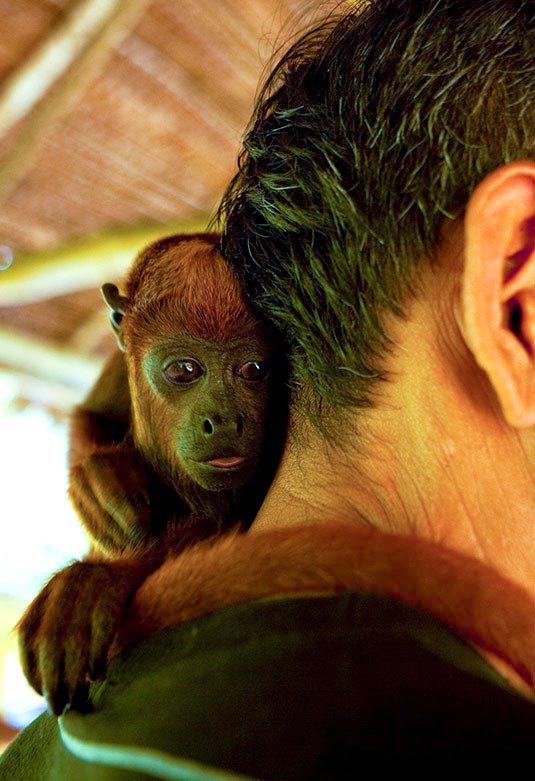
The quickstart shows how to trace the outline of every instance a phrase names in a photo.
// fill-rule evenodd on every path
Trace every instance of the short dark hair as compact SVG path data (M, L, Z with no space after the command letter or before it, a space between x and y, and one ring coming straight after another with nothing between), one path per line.
M386 310L402 316L404 303L417 281L416 266L431 257L443 219L460 216L474 186L488 173L508 161L528 158L533 154L535 138L535 2L531 0L375 0L359 4L343 17L327 19L296 42L273 70L262 90L239 159L239 169L226 194L219 214L224 225L223 251L235 266L255 304L280 328L289 343L293 383L299 398L321 400L329 406L368 406L374 381L382 376L381 357L389 342L381 323Z

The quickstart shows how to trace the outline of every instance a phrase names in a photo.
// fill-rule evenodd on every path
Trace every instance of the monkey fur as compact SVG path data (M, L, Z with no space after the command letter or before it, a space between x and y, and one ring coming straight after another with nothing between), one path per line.
M118 624L139 585L167 559L196 543L209 546L225 531L232 536L251 522L272 478L285 433L286 403L282 351L268 326L257 317L243 294L238 279L217 250L218 236L212 233L168 237L150 245L138 256L129 275L124 296L110 283L103 288L118 346L84 403L75 410L72 421L69 458L71 499L92 541L90 554L53 575L27 609L17 626L22 667L31 685L45 696L52 713L59 715L67 705L85 708L90 680L103 674Z
M172 236L149 245L136 260L128 277L126 297L111 283L102 287L119 348L108 362L85 402L75 410L71 423L69 495L95 547L113 554L155 539L169 524L181 527L185 537L202 537L240 521L246 525L252 520L270 481L280 446L284 420L280 355L273 335L251 310L235 275L218 252L216 233Z

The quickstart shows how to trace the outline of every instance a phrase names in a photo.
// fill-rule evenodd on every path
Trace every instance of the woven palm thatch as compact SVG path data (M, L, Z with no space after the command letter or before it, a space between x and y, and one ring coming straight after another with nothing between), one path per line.
M329 2L302 0L19 0L0 0L0 266L10 266L0 273L0 370L36 379L35 387L64 383L70 366L73 384L83 390L109 348L106 314L97 289L104 280L117 281L137 249L151 238L176 230L203 229L233 172L240 140L250 115L259 78L273 51L298 32L315 12L329 10ZM48 356L49 373L37 368L39 353Z

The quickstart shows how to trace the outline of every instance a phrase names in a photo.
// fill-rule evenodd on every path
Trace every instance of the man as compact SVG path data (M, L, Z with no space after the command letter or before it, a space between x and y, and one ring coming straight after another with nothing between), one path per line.
M535 162L533 74L528 44L535 19L534 3L393 2L377 0L299 41L271 76L241 156L240 170L226 198L227 230L225 249L261 309L281 328L290 343L294 392L289 441L280 471L254 525L254 531L331 518L429 540L484 562L535 596L535 535L531 517L535 460L535 321Z
M105 778L174 777L293 779L353 779L387 771L421 777L446 771L517 771L531 758L535 739L535 567L535 532L532 525L535 484L535 121L533 58L535 3L506 0L470 4L454 0L375 0L321 26L296 44L274 72L260 98L236 178L225 200L226 250L259 307L280 327L289 342L293 392L288 443L274 483L249 533L171 559L143 583L124 618L114 652L163 628L169 629L115 658L106 681L92 691L92 714L67 713L61 718L62 745L53 720L41 724L43 764L98 779L99 766L128 768ZM12 748L10 766L27 764L23 742Z

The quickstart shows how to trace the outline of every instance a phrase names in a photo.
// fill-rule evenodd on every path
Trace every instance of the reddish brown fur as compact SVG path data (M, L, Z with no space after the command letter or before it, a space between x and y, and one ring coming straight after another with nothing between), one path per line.
M174 236L149 246L136 260L128 281L128 297L122 296L112 284L104 289L121 350L112 356L84 403L76 410L71 431L70 496L97 549L84 562L75 562L56 574L28 608L19 625L21 659L28 678L36 690L45 692L53 713L61 713L65 705L86 698L88 677L102 673L119 618L141 580L168 556L225 529L250 523L270 482L282 444L286 407L278 343L270 330L254 314L243 294L236 276L217 250L217 235ZM184 395L166 381L163 360L184 348L208 366L205 379ZM243 456L243 469L223 475L205 469L210 460L224 457L229 452ZM240 374L239 367L257 360L267 363L271 371L254 384Z
M432 613L464 637L509 663L533 689L535 682L535 639L533 631L534 601L523 589L480 562L430 542L409 537L386 534L345 524L321 524L225 538L208 547L198 546L167 562L144 582L138 591L122 625L114 651L164 628L240 602L287 595L334 594L345 590L368 591L385 594Z
M84 523L99 546L102 540L110 548L111 538L124 534L122 544L129 544L127 534L138 527L145 528L150 516L145 501L147 481L123 447L120 453L118 445L125 434L159 481L172 489L182 499L189 497L180 507L181 513L194 505L213 515L216 509L225 517L231 509L226 496L201 489L180 460L177 450L177 439L169 430L180 423L168 400L155 390L148 379L145 360L156 345L179 345L181 337L203 340L229 349L250 339L265 345L275 345L274 335L253 311L244 294L236 274L220 253L218 234L173 235L151 244L138 255L127 278L127 295L108 299L108 304L121 318L116 325L123 354L111 360L87 399L74 414L71 431L70 496ZM248 399L243 413L250 433L255 425L253 399ZM240 441L252 452L253 446L263 447L261 440L247 443L245 434ZM130 466L121 480L121 461L123 457ZM183 429L188 428L188 421L183 420ZM129 489L121 491L121 482Z
M266 343L273 342L273 337L252 310L233 269L218 251L218 234L193 234L180 237L174 236L162 239L141 252L132 267L127 282L127 296L129 303L121 326L125 342L130 387L136 388L131 409L135 442L160 478L182 493L195 494L195 482L185 473L177 459L175 443L161 434L166 430L167 403L150 389L143 367L144 350L156 340L175 339L182 334L221 344L258 335ZM221 511L225 511L224 495L219 495Z
M214 234L195 234L184 238L178 243L175 236L160 241L139 255L130 273L127 287L129 300L134 303L127 311L123 326L127 350L135 350L153 340L155 332L162 337L175 337L179 328L183 333L221 343L256 332L258 328L258 316L254 315L245 297L236 274L217 249L218 236Z

